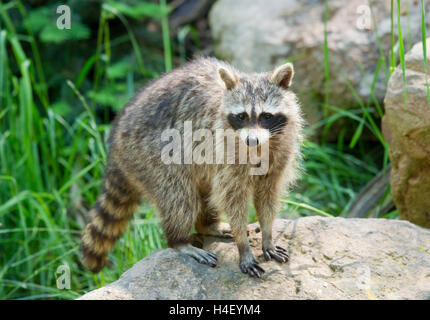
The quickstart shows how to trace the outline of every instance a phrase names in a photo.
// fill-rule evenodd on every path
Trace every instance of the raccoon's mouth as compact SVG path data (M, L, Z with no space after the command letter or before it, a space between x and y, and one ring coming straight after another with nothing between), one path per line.
M249 147L255 147L259 145L263 144L269 141L270 137L270 133L268 129L260 128L244 128L239 130L239 135L241 140Z

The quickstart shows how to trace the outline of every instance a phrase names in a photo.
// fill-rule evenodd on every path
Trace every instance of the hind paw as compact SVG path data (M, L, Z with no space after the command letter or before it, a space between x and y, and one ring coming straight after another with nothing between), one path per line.
M239 265L240 268L242 272L248 274L252 277L256 277L260 278L265 272L265 271L258 263L254 258L252 261L248 262L241 262Z
M225 238L232 238L233 236L231 232L231 229L229 224L225 222L219 222L209 225L205 230L200 233L207 236L211 236Z
M215 267L217 263L217 256L213 253L204 250L190 245L186 245L179 248L177 249L186 255L190 256L199 262L199 263L206 264L212 267Z
M266 260L271 260L272 258L281 263L284 263L288 261L289 259L289 257L287 253L287 250L279 246L274 246L276 247L268 248L269 249L263 248L263 253Z

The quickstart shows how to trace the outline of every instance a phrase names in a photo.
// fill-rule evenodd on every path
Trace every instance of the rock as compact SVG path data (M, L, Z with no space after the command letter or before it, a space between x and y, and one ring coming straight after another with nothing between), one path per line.
M390 78L385 99L385 113L382 123L383 134L389 146L389 155L392 163L391 180L391 190L393 198L402 218L422 226L430 227L430 104L427 96L426 79L422 43L418 43L405 55L406 71L406 106L404 102L404 86L402 70L399 65ZM430 38L427 38L427 75L430 82Z
M298 93L308 120L313 123L320 118L321 108L321 101L325 91L324 60L324 0L299 1L293 0L218 0L212 8L209 16L212 35L214 39L216 55L230 62L244 71L267 71L288 59L294 63L296 72L292 88ZM330 64L329 103L341 108L358 104L353 92L348 86L354 88L358 96L365 101L370 98L370 89L380 55L379 51L383 52L387 62L391 45L390 8L391 0L373 1L372 9L376 23L373 23L370 8L361 0L353 0L347 1L335 0L328 3L327 41L330 55ZM406 5L406 1L401 1L402 12L409 8L409 18L406 14L401 17L402 32L405 42L405 49L421 39L421 16L420 5L416 2ZM379 73L374 92L377 100L382 101L386 88L386 77L383 67ZM395 13L395 30L397 35L397 17ZM378 36L380 40L380 50L378 46Z
M278 219L274 225L274 239L276 243L290 250L290 262L282 265L273 261L265 262L261 250L261 235L258 223L251 224L249 239L255 256L266 271L263 279L251 278L239 271L237 248L232 240L209 237L205 239L204 248L218 254L218 267L213 268L197 263L193 258L183 255L172 249L164 249L155 252L137 263L113 283L84 295L79 299L430 299L430 231L405 221L378 219L361 219L327 218L315 216L290 220Z

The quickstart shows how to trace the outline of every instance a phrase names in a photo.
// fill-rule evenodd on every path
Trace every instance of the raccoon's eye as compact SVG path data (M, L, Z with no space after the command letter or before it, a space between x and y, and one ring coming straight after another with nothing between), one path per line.
M247 116L247 114L245 113L241 113L235 116L238 118L238 119L244 121Z
M270 119L274 116L272 114L268 113L262 113L263 118L268 120L269 119Z

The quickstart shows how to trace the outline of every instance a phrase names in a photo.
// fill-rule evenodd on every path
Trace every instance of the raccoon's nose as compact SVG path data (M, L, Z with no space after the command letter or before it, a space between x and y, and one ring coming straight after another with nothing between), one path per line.
M256 146L260 143L259 142L258 138L254 137L250 137L248 136L246 140L246 143L247 145L253 147L251 146Z

